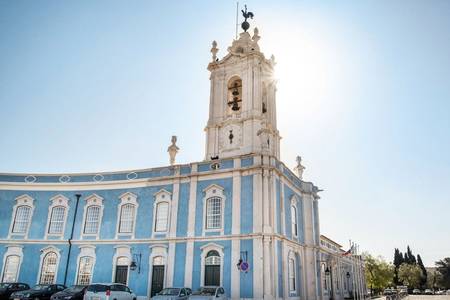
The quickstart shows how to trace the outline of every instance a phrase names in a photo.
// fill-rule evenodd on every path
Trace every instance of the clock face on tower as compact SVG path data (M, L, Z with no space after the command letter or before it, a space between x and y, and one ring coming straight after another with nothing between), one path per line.
M220 145L221 149L228 150L232 150L237 149L241 146L242 142L242 135L241 126L237 124L230 124L225 126L220 129Z

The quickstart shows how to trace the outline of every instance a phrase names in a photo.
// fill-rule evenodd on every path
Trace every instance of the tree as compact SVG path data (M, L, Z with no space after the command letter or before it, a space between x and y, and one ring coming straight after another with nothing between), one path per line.
M435 264L438 272L440 273L442 277L440 281L440 284L447 289L449 289L450 287L450 257L446 257L448 258L445 258L436 262Z
M396 249L395 247L394 254L394 258L393 262L394 266L394 272L393 283L396 285L400 285L401 283L398 278L398 269L403 262L404 264L404 259L402 254L397 247Z
M441 285L442 281L442 275L437 271L433 271L435 272L430 272L428 273L427 282L427 287L434 290L434 289L441 288L443 289L445 287Z
M418 253L417 258L417 264L420 268L422 272L422 275L420 283L420 287L423 289L424 289L427 283L427 271L423 263L420 255Z
M403 284L408 286L409 287L414 288L418 288L419 286L422 274L420 267L414 264L403 263L399 268L398 270L398 274L399 280L403 282Z
M392 285L394 274L394 266L386 262L381 256L377 257L374 257L368 253L364 253L365 270L365 274L368 287L371 289L372 293L375 291L377 293Z
M407 252L405 254L405 259L404 259L406 263L411 264L416 264L416 259L414 255L413 255L411 250L408 244L407 248Z

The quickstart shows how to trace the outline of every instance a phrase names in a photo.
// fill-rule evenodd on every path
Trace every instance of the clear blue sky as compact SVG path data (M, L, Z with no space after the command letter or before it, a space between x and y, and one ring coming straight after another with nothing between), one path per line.
M348 238L358 242L362 249L392 259L394 246L404 251L409 243L414 253L420 253L427 266L450 253L450 1L247 1L248 7L256 14L252 24L260 28L260 46L268 58L273 53L277 59L279 129L282 136L282 161L293 167L297 153L302 156L306 165L305 178L324 189L320 203L321 232L348 247ZM204 154L204 127L207 120L209 97L209 83L207 67L211 40L217 39L222 57L234 36L235 1L0 1L0 172L57 172L102 171L161 166L168 163L167 149L171 135L177 134L180 148L178 162L202 161Z

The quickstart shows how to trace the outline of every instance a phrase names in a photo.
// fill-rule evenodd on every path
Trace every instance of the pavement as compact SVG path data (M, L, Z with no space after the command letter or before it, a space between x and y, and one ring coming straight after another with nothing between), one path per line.
M450 300L450 295L410 295L405 298L401 299L404 300ZM382 297L380 298L376 298L376 300L386 300L386 297Z

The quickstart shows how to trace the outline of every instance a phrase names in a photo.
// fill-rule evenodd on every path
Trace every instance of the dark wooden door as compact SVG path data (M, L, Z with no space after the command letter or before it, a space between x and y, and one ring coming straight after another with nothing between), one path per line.
M125 285L127 284L128 266L116 266L115 281L115 283L120 283Z
M220 265L206 265L205 268L205 276L204 285L207 286L220 286Z
M158 293L163 289L164 279L164 266L162 265L153 265L152 276L151 293L151 297L155 296Z

